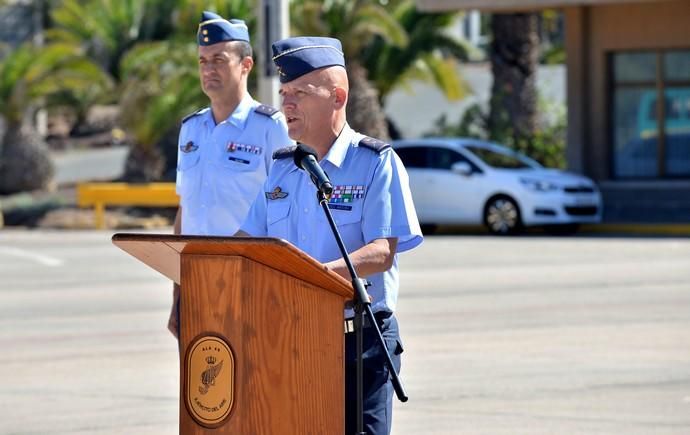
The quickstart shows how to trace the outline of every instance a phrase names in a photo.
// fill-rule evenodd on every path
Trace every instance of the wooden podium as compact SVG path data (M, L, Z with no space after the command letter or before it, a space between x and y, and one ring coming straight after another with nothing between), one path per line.
M352 299L352 289L349 283L286 241L268 238L232 238L189 236L122 234L113 235L114 244L180 285L180 434L230 434L247 435L324 434L331 435L344 433L344 347L343 310L345 302Z

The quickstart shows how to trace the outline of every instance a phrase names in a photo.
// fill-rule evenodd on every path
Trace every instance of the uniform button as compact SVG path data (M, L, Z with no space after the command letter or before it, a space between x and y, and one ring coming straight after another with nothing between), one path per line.
M302 241L305 241L306 240L306 236L303 235L301 238Z
M304 210L305 213L308 213L309 211L308 207L307 209L306 207Z

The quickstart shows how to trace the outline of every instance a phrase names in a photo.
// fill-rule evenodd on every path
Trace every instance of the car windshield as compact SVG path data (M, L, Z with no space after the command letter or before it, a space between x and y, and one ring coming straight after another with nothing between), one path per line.
M512 150L495 147L465 146L465 148L474 154L488 165L495 168L502 169L534 169L542 167L537 162L523 155Z

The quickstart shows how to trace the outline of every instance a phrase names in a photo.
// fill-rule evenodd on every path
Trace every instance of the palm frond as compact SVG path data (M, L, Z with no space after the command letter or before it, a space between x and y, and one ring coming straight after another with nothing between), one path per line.
M465 98L469 92L469 87L466 82L462 80L457 72L458 66L454 59L445 59L429 54L420 59L436 85L450 101L459 100Z
M380 6L373 4L367 4L356 11L356 15L354 19L355 29L359 26L363 24L367 25L372 32L367 35L370 37L379 36L385 41L393 46L401 48L406 46L409 42L407 32L399 22L390 13Z

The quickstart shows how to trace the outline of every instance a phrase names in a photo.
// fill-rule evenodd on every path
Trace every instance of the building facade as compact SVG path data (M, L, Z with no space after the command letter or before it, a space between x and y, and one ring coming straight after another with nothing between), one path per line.
M418 6L426 10L441 10L475 8L496 12L511 12L549 8L558 8L564 12L566 35L568 131L567 160L570 169L590 176L600 184L605 201L605 220L631 222L690 222L690 24L690 1L682 0L417 0Z
M17 0L8 0L0 8L0 43L2 43L4 49L10 49L18 46L25 42L32 42L38 45L42 43L42 18L41 14L43 5L41 1Z

